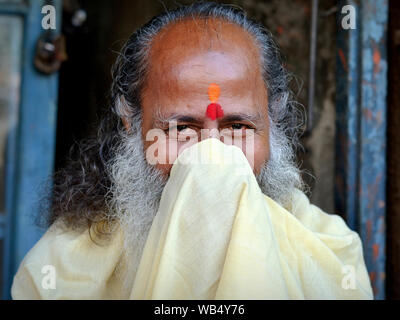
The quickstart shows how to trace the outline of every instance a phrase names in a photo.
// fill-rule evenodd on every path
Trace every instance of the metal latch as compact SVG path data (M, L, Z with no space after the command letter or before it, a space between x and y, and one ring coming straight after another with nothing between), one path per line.
M63 61L67 60L67 55L66 50L65 39L63 35L55 35L47 32L38 39L36 47L36 51L34 60L34 64L37 70L45 74L51 74L57 72L60 68Z

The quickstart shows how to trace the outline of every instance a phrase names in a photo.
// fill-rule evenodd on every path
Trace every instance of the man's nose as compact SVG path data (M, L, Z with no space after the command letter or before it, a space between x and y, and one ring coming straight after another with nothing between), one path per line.
M207 119L204 124L204 125L201 136L201 140L204 140L209 138L213 138L220 139L220 134L218 125L218 121L209 119Z

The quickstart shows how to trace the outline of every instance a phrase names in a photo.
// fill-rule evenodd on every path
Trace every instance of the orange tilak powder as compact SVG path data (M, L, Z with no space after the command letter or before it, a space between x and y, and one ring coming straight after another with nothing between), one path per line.
M209 85L208 91L209 99L212 103L216 103L219 97L220 93L220 88L217 84L213 83Z

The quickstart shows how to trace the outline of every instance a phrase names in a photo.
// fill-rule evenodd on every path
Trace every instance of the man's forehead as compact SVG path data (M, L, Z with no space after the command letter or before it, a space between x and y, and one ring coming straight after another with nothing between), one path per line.
M148 75L148 83L151 87L151 94L164 98L189 97L193 99L204 96L210 83L217 83L221 88L221 96L236 96L256 94L256 87L261 88L258 93L263 91L264 84L262 79L258 49L250 35L239 26L225 21L214 19L188 19L171 25L157 35L153 41L150 52Z
M186 72L190 72L201 71L201 69L210 76L223 76L228 79L236 76L239 71L243 76L246 72L258 73L260 68L259 51L252 38L247 32L237 25L218 19L187 19L182 21L176 22L168 26L163 30L153 39L149 55L149 72L166 75L184 77Z
M248 54L258 57L258 50L253 38L249 33L239 26L230 22L215 18L188 18L186 19L172 23L159 32L159 34L153 39L151 47L150 55L160 55L167 56L170 52L177 58L193 52L218 50L223 49L227 50L232 49L248 50Z

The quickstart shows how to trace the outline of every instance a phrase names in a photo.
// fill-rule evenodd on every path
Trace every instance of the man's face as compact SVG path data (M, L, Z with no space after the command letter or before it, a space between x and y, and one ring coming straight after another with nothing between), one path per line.
M198 137L198 141L213 136L217 132L231 133L239 138L240 144L234 143L241 147L254 171L258 173L261 167L269 157L269 133L267 107L268 101L266 89L262 77L258 50L250 36L238 26L217 20L186 20L169 26L154 39L150 52L148 73L142 97L143 117L142 133L145 151L155 141L146 141L146 135L152 129L163 129L166 133L166 163L159 163L155 166L168 175L174 161L183 150L193 144L194 139L189 141L172 138L172 133ZM208 92L209 84L217 84L221 90L217 102L222 106L223 116L213 120L206 115L206 110L210 102ZM254 150L247 145L244 138L251 135L251 129L254 134ZM209 129L210 135L200 135L200 130ZM232 139L220 138L225 143L232 144ZM176 126L172 127L169 120L176 120Z

